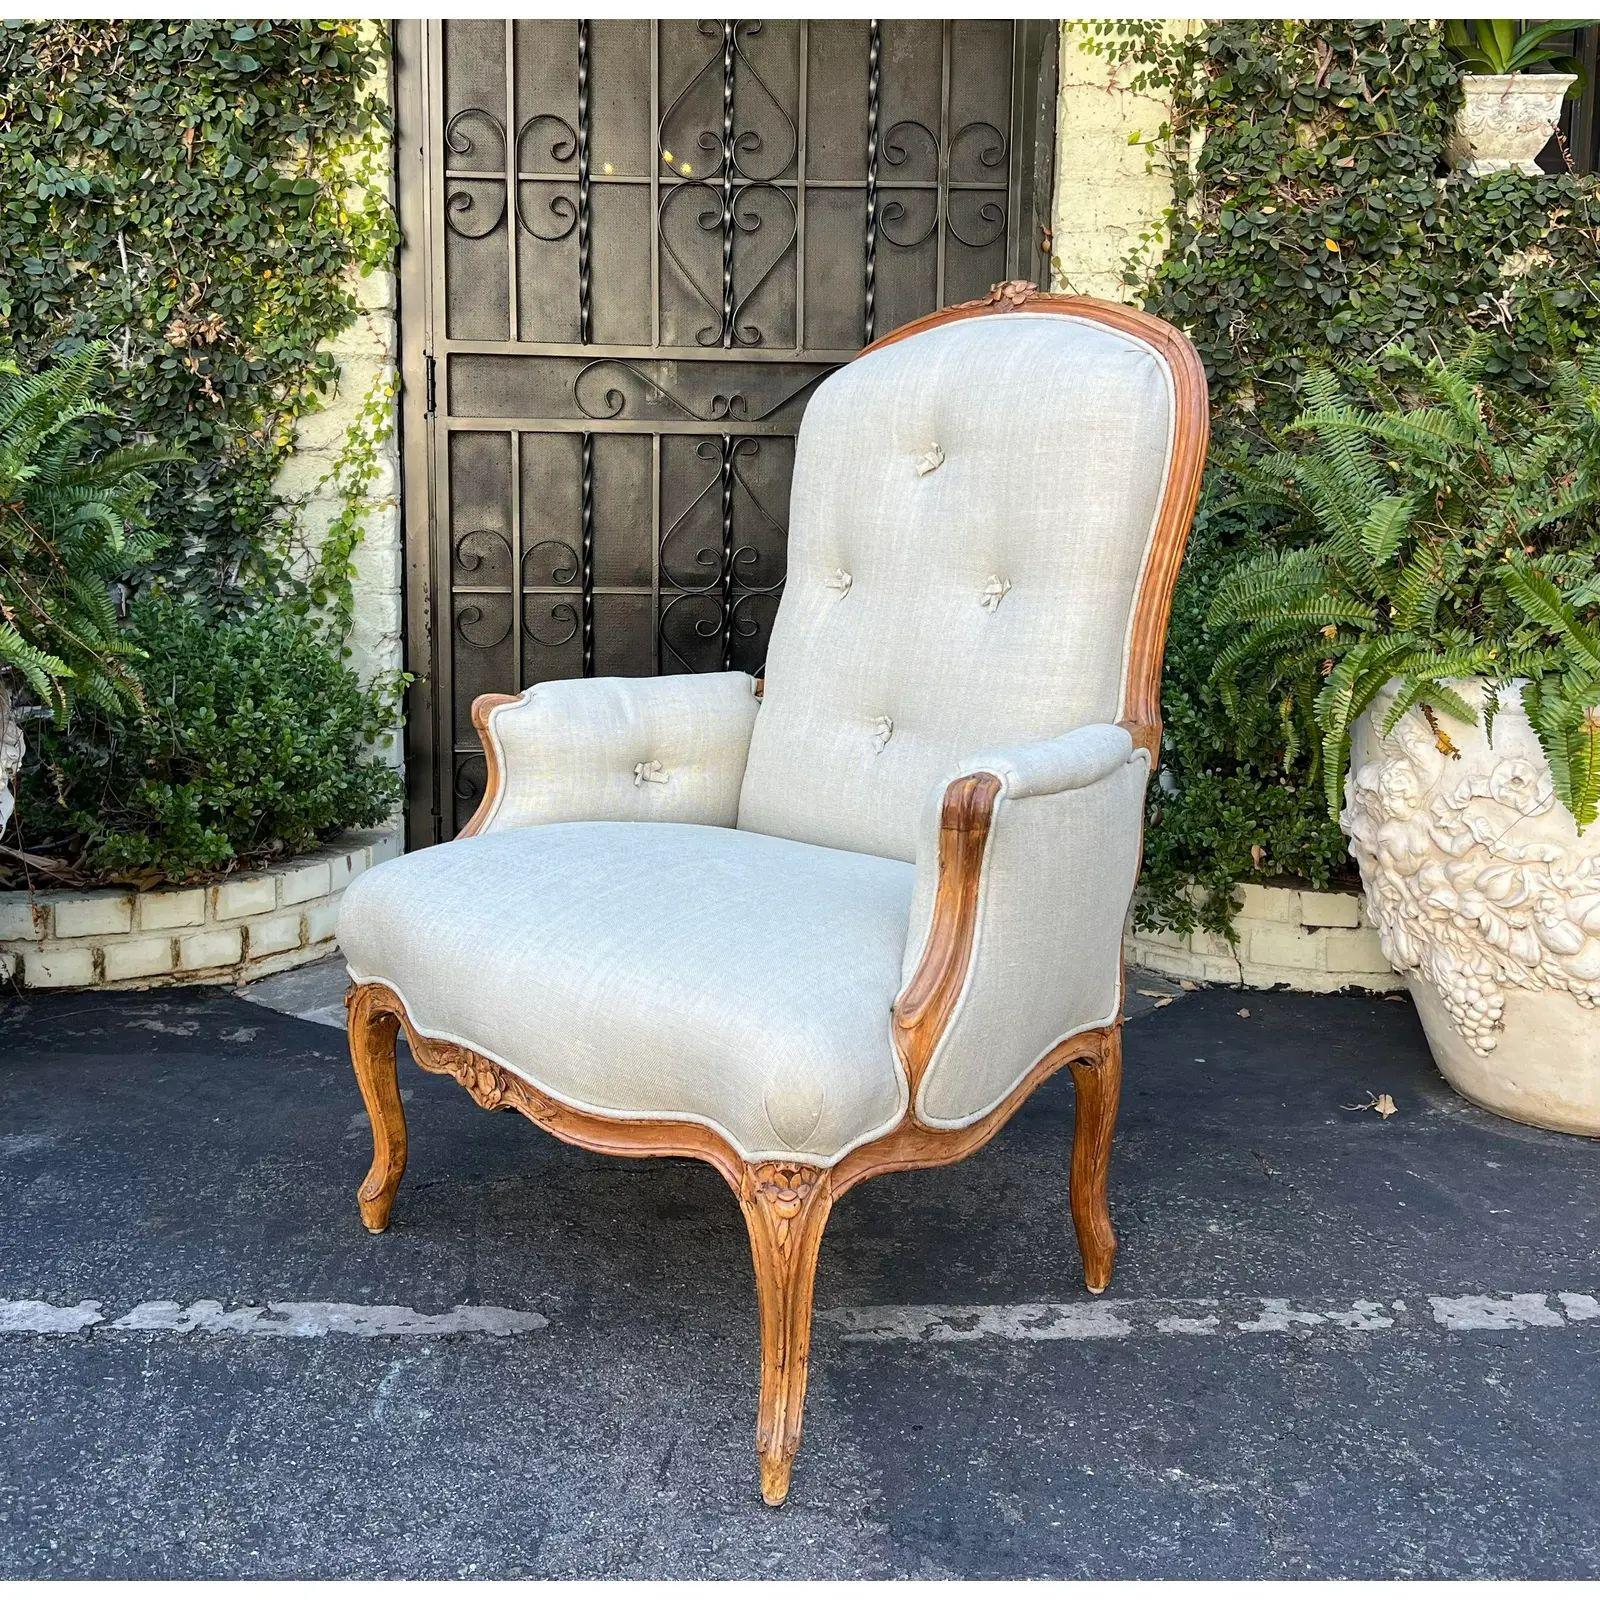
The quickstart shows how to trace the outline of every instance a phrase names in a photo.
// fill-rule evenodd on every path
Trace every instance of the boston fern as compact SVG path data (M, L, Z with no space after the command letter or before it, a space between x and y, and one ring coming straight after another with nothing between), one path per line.
M1503 693L1518 692L1549 763L1557 795L1582 827L1594 821L1600 806L1600 351L1554 365L1546 391L1532 395L1484 379L1484 345L1477 341L1453 361L1390 352L1384 370L1358 363L1308 374L1300 391L1304 408L1267 453L1228 461L1237 503L1277 516L1282 545L1230 572L1217 589L1209 619L1224 641L1212 675L1225 701L1267 693L1280 710L1291 751L1315 739L1327 805L1336 817L1355 721L1391 679L1399 686L1382 728L1388 732L1414 707L1427 717L1443 750L1452 748L1439 714L1473 724L1478 717L1454 685L1465 678L1485 680L1490 723Z
M32 375L0 363L0 829L12 814L11 787L23 756L22 726L13 705L16 692L30 693L61 722L77 698L107 709L139 704L139 682L129 665L134 649L123 633L109 591L111 583L151 555L155 539L140 523L139 512L152 486L143 469L175 458L173 453L149 445L96 450L93 428L108 410L91 397L106 361L101 349L88 348Z
M76 696L109 707L137 698L137 680L126 664L133 646L123 637L108 586L154 553L155 537L138 523L137 514L152 486L144 469L174 459L174 453L151 446L132 446L96 453L93 447L93 421L111 413L91 396L106 364L103 350L89 347L33 375L0 366L0 668L18 676L58 717L65 715Z

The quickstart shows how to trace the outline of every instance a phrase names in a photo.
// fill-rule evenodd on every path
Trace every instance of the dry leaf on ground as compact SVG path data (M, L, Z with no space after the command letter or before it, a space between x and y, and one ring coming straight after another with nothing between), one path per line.
M1387 1093L1375 1095L1369 1091L1366 1100L1355 1105L1345 1106L1341 1109L1352 1111L1374 1111L1384 1120L1397 1113L1398 1107L1392 1096Z

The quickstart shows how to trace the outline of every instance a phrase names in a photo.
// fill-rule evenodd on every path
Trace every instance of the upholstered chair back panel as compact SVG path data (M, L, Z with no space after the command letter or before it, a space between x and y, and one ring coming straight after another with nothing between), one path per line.
M868 354L827 379L811 400L798 438L791 500L788 577L768 652L764 701L757 716L740 799L739 827L854 851L912 860L926 792L974 751L1041 739L1122 714L1134 602L1170 464L1174 417L1173 381L1164 356L1130 334L1072 315L1018 312L948 322Z

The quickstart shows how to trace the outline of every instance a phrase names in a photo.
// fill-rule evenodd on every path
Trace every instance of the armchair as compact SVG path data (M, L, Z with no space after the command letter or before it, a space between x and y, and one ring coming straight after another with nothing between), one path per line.
M761 1341L757 1442L763 1497L783 1501L800 1438L817 1255L831 1206L866 1177L961 1159L991 1139L1035 1085L1065 1066L1077 1087L1069 1196L1089 1290L1105 1290L1116 1246L1105 1190L1120 1085L1121 933L1139 862L1143 792L1159 742L1159 676L1170 601L1208 440L1204 373L1187 339L1155 318L1118 306L1011 286L883 338L816 389L796 443L787 588L773 629L764 688L744 674L554 682L474 706L490 772L484 803L460 839L374 868L347 891L338 932L351 971L348 1037L376 1148L358 1199L368 1229L385 1229L407 1155L394 1047L402 1027L421 1067L453 1076L487 1109L513 1108L559 1137L607 1154L692 1156L714 1165L738 1195L753 1249Z

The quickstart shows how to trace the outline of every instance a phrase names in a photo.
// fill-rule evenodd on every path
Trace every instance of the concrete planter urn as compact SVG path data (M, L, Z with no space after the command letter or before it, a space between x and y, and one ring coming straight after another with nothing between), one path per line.
M1342 822L1361 871L1368 913L1389 959L1408 984L1438 1066L1451 1085L1472 1101L1514 1120L1559 1130L1600 1136L1600 823L1581 831L1555 796L1549 770L1515 689L1504 693L1490 743L1482 731L1441 716L1439 738L1419 710L1409 711L1387 738L1379 733L1395 689L1391 684L1356 725ZM1469 703L1482 707L1482 684L1456 684Z
M1535 176L1540 172L1536 158L1548 142L1559 119L1562 101L1576 78L1569 73L1516 73L1499 75L1465 75L1461 81L1464 99L1445 153L1450 167L1475 177L1515 169Z

